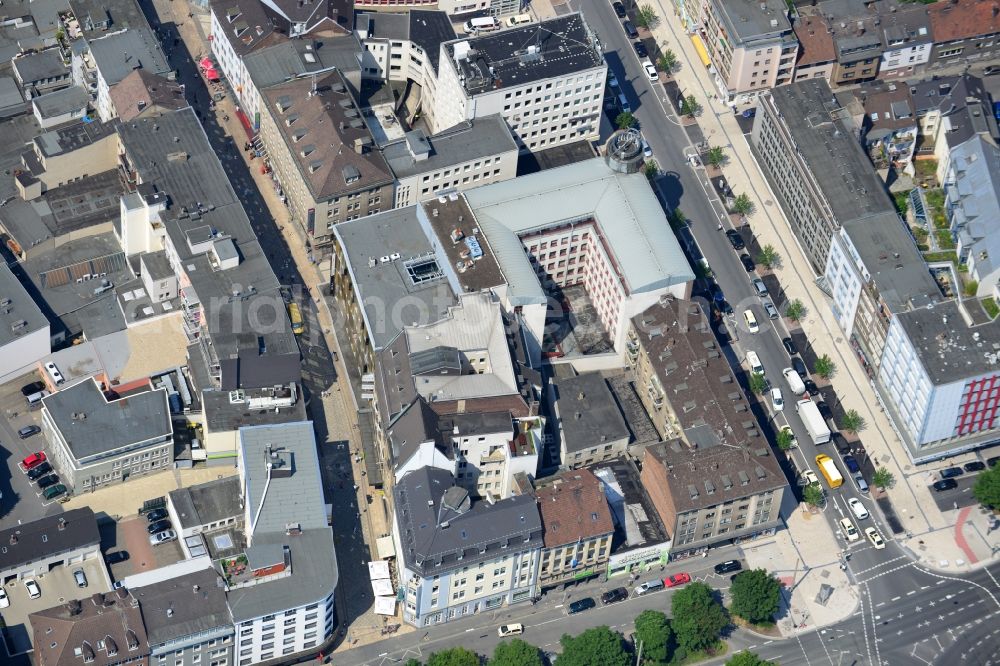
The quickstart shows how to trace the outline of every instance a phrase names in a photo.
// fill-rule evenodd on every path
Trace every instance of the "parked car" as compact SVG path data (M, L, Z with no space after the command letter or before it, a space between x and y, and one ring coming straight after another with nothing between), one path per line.
M786 337L782 339L782 344L789 356L794 356L797 352L797 348L794 343L791 337Z
M853 475L853 479L860 492L865 493L869 493L869 487L867 483L864 479L860 474Z
M715 565L714 570L716 574L722 574L740 571L742 568L741 562L737 560L729 560Z
M163 508L155 509L151 511L146 514L146 518L149 523L152 523L166 519L169 515L167 510Z
M986 468L986 464L980 461L972 461L964 464L963 467L964 471L969 472L977 472L982 471Z
M602 594L601 599L602 604L608 605L622 601L628 598L629 593L625 588L619 587L608 591Z
M149 539L150 544L154 546L164 543L176 540L177 536L176 531L170 529L151 535Z
M648 59L642 62L642 66L645 71L650 82L655 83L659 81L659 76L657 71L654 65Z
M818 388L814 381L808 378L803 378L803 384L807 393L814 394L818 393Z
M160 520L155 522L148 525L147 529L150 535L159 533L167 530L171 528L171 524L169 520Z
M48 462L44 462L28 470L27 474L28 480L35 481L53 471L51 466Z
M964 474L964 471L959 467L950 467L941 470L940 475L942 479L948 479L960 476Z
M502 638L510 636L519 635L523 634L524 629L522 623L514 623L506 625L501 625L498 629L498 635Z
M789 443L788 449L798 448L797 438L789 425L783 425L780 430L780 432L787 432L787 435Z
M36 425L32 425L26 426L18 430L18 434L20 439L26 439L37 434L41 432L41 428Z
M716 306L719 311L724 314L728 316L732 316L734 314L734 310L729 302L724 299L716 302Z
M37 583L34 579L29 578L24 580L24 585L31 599L35 599L40 598L41 594L40 589Z
M763 302L763 306L767 315L770 320L778 319L780 315L779 314L776 308L770 300L766 299Z
M754 261L749 255L744 253L740 255L740 259L747 273L754 271L756 267Z
M772 388L770 392L772 405L774 411L779 412L784 410L784 402L782 392L780 388Z
M824 419L828 420L833 418L832 412L828 406L825 401L820 400L816 402L817 408L821 415ZM793 365L794 368L794 362Z
M622 21L622 26L629 38L634 39L638 38L638 32L633 23L629 20Z
M53 500L67 493L67 490L66 486L60 483L45 489L43 493L44 500Z
M933 489L938 492L941 492L957 488L958 486L957 482L953 479L944 479L936 482L932 485Z
M745 249L745 244L741 236L738 231L730 229L726 231L727 238L735 250L738 251Z
M126 561L130 558L128 551L123 550L111 552L106 554L105 559L108 564L114 564Z
M759 278L755 278L750 281L757 295L762 298L767 297L769 293L763 281Z
M881 550L885 548L885 543L880 534L872 527L865 528L865 534L875 549Z
M59 482L59 478L58 475L53 473L42 477L37 480L37 484L40 489L44 489L53 486Z
M845 465L851 473L860 473L860 466L857 461L852 455L848 454L849 455L843 455L842 458Z
M797 356L792 356L790 360L793 368L804 381L808 376L808 371L802 359ZM813 383L813 390L809 392L816 392L815 385Z
M592 598L587 597L575 601L570 604L568 608L568 614L576 614L595 607L597 605Z
M840 433L832 433L831 439L832 439L838 452L842 455L849 453L851 449L850 445Z
M861 501L856 498L848 498L847 503L852 512L858 520L867 520L870 516L868 511Z
M20 389L23 396L27 397L36 393L38 393L46 389L46 387L44 383L40 381L35 381L24 386Z
M744 318L746 322L749 332L753 334L759 332L759 326L755 317L751 310L748 309L744 311Z
M853 523L849 518L845 517L840 520L840 525L841 531L844 537L849 543L857 540L860 538L858 532Z
M663 580L664 585L669 588L680 586L691 582L691 576L687 573L679 573L668 577Z
M88 582L85 574L82 568L75 569L73 572L74 579L78 587L83 588L88 587Z
M637 596L641 596L647 593L660 590L664 588L664 582L658 579L651 581L645 582L637 586L634 591Z
M40 465L46 461L46 455L40 451L32 454L23 459L21 463L25 470L29 470Z
M633 44L634 49L638 57L643 58L648 57L648 52L644 44L640 41L635 41Z
M627 14L623 4L619 2L612 3L612 7L615 13L618 18L625 18Z
M807 469L802 472L802 478L805 485L819 484L819 480L817 475L812 469Z

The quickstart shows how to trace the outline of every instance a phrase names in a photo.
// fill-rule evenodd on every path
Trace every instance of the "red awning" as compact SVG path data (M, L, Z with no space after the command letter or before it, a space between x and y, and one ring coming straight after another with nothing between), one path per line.
M210 81L218 81L220 77L217 71L213 68L209 68L205 70L205 74L206 78Z
M248 138L253 139L256 134L247 115L241 109L237 109L236 114L248 136Z
M208 69L214 67L214 65L211 59L206 56L199 61L199 65L203 68Z

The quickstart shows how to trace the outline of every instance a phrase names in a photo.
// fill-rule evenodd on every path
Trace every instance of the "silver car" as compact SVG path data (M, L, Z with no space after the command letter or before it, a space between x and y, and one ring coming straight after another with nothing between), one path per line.
M160 544L176 540L177 536L176 532L172 529L168 529L149 536L149 541L152 546L160 545Z

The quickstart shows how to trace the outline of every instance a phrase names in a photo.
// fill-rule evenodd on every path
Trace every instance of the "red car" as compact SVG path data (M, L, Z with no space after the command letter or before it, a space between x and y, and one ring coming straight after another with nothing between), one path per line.
M21 461L25 470L30 470L46 461L45 453L40 451L30 455Z
M691 576L687 573L681 573L664 578L664 584L666 588L676 587L691 582Z

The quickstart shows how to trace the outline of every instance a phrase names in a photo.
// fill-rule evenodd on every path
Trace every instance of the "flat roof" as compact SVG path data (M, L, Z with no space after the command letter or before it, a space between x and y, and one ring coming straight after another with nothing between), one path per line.
M807 80L773 88L770 94L784 124L790 133L800 159L806 169L811 170L837 223L841 224L875 214L895 211L885 188L857 140L848 118L842 115L842 107L833 94L826 79Z
M211 390L202 392L205 420L210 432L234 431L248 425L272 425L286 423L299 422L307 418L304 399L300 395L290 407L261 409L251 409L246 402L232 403L229 390ZM260 388L246 391L247 397L263 392Z
M627 458L619 458L611 461L594 464L588 468L604 485L604 492L616 523L616 535L613 555L640 548L646 548L659 544L668 544L669 535L662 523L658 513L642 483L639 472L634 462Z
M405 325L440 320L447 312L447 308L456 302L455 296L416 215L416 205L405 208L391 210L357 220L335 225L333 231L342 247L353 285L356 289L374 350L381 349L396 337ZM401 311L393 308L400 302L410 306ZM399 254L399 259L391 261L391 254Z
M81 507L14 526L0 532L0 542L5 547L0 550L0 572L8 572L30 562L34 562L52 554L64 552L70 554L75 550L99 546L100 536L95 515L89 507Z
M15 58L10 62L22 82L26 85L31 85L37 82L69 76L69 72L59 48L51 48L39 52L26 54Z
M712 6L719 13L720 21L728 34L744 42L766 39L772 39L790 32L792 28L788 15L788 8L784 0L729 0Z
M604 378L599 373L591 372L572 377L567 377L555 381L557 395L556 402L559 415L559 425L568 452L581 451L601 444L630 439L630 433Z
M239 476L234 475L171 491L168 495L178 517L183 530L222 521L235 517L242 517L244 512L240 498L241 482Z
M932 383L942 385L997 371L1000 352L1000 318L972 327L955 299L934 305L898 314L896 317L916 351Z
M488 238L478 230L477 221L465 198L452 193L421 203L418 215L425 219L436 237L436 241L446 260L448 266L454 268L454 275L460 289L466 292L480 291L504 285L506 281Z
M21 283L12 272L8 265L0 264L0 348L36 331L49 328L49 321Z
M109 402L92 378L43 398L43 406L77 461L112 452L125 447L155 439L168 437L173 433L166 389L160 389L132 395Z
M111 31L117 31L127 28L148 27L148 23L138 3L134 0L69 0L68 4L79 22L80 28L86 38L91 39Z
M89 47L97 68L107 84L111 87L122 80L135 69L142 68L156 74L166 75L171 69L157 39L148 27L134 27L124 31L89 40Z
M475 37L459 39L443 44L444 56L464 80L464 89L468 97L507 87L516 87L551 78L561 77L595 68L606 67L600 44L579 11L536 23L531 23Z
M86 109L91 99L89 93L83 88L75 85L33 98L32 103L42 117L47 119L57 117L75 111Z
M225 628L232 629L232 622L227 602L224 581L213 568L210 568L130 590L139 601L150 645L162 644L175 639L197 636L203 632Z
M363 51L357 36L353 33L337 35L314 40L306 38L280 42L245 56L243 63L251 79L259 90L314 72L323 72L334 66L344 75L360 72L359 54Z
M524 250L520 236L558 225L593 219L597 224L628 292L632 294L648 292L693 281L695 276L644 174L624 174L613 171L600 157L505 181L474 188L463 193L490 245L509 285L509 297L514 305L546 302L545 294Z
M408 132L406 137L391 142L382 147L382 151L394 174L400 178L436 171L452 165L464 163L479 157L490 156L507 152L517 153L518 147L502 115L492 114L461 123L428 137L420 128Z

